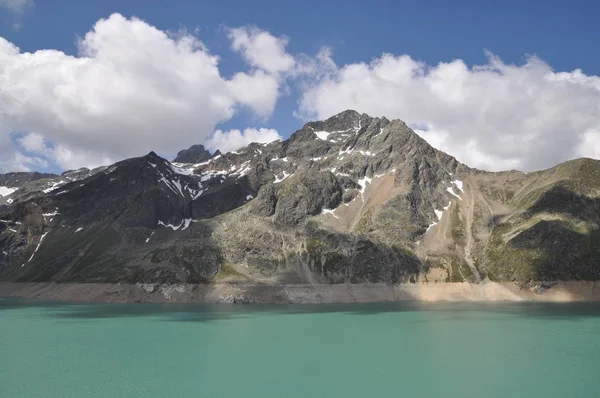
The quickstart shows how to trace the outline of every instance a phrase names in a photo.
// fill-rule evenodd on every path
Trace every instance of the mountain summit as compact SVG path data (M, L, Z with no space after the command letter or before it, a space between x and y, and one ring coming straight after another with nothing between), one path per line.
M92 171L87 169L62 176L34 175L0 176L8 184L0 201L0 281L119 282L157 284L240 282L248 286L302 284L441 282L595 280L600 279L600 162L586 158L572 161L533 174L515 171L491 173L470 168L431 146L401 121L375 117L349 110L327 119L308 123L285 140L264 144L254 143L231 153L210 155L201 144L179 153L173 164L153 153Z
M206 161L212 157L209 151L207 151L203 145L192 145L189 149L183 150L179 152L173 162L184 163L200 163Z

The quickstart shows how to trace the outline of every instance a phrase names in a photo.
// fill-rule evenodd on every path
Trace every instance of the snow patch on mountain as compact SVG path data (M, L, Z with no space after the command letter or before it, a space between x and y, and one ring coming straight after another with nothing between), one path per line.
M251 168L250 161L247 161L242 164L242 168L243 167L239 172L233 174L239 174L237 178L239 179L240 178L245 175L247 175L245 174L251 170Z
M155 231L153 231L150 236L151 237L146 238L145 243L148 243L150 239L155 233Z
M451 182L462 192L460 193L464 192L463 189L463 182L459 180L455 180Z
M361 125L361 121L359 117L358 122L358 126L354 127L355 132L357 133L361 130L362 126Z
M177 195L179 193L176 190L167 179L164 176L160 178L159 181L161 181L172 191Z
M191 176L194 175L194 167L195 165L189 168L178 167L174 165L170 165L171 170L175 173L181 175L187 176Z
M353 152L355 150L351 148L348 148L344 150L340 149L338 155L349 154Z
M453 187L449 187L445 190L448 192L459 199L460 200L462 200L462 198L453 191Z
M188 228L191 223L193 222L197 222L197 220L196 220L188 218L187 219L183 219L179 225L177 225L167 224L162 221L158 220L158 225L161 225L165 227L170 228L174 231L176 231L180 229L180 227L182 231Z
M364 193L366 189L367 184L371 184L372 180L372 179L366 176L359 180L358 179L358 183L361 187L360 194L361 192L361 198L365 199L364 198Z
M367 151L359 150L358 152L363 155L366 156L375 156L375 154L368 150Z
M294 174L290 174L285 171L283 171L283 176L280 180L275 174L275 179L273 183L276 184L281 182L292 175Z
M327 139L331 133L330 132L322 131L314 131L314 133L317 137L318 139L323 140L327 140Z
M185 196L183 192L182 186L179 180L173 180L172 182L174 186L175 186L182 197L186 197Z
M50 186L42 191L45 193L49 193L64 185L70 181L60 180L59 181L50 183Z
M13 193L19 189L17 188L12 188L4 186L0 186L0 197L4 197L12 194Z
M452 202L450 201L447 206L442 209L444 210L438 210L434 209L434 211L439 221L442 217L444 212L450 207Z
M195 191L191 191L190 189L190 193L192 196L192 200L195 200L201 196L205 191L206 190Z
M219 170L215 171L209 171L203 172L200 178L200 182L205 182L210 180L218 176L223 176L223 177L229 174L230 173L226 170Z
M188 218L189 219L185 219L183 220L184 224L184 227L181 229L183 230L187 229L189 226L191 222L197 222L197 220L190 219Z
M186 197L185 192L187 192L194 200L203 192L198 190L191 188L189 182L183 184L179 176L190 176L194 174L188 170L174 166L170 166L171 176L167 177L159 171L156 172L160 175L159 182L163 182L172 192L179 196ZM200 178L202 182L210 179L217 174L213 172L208 172L210 173L203 174ZM201 183L193 182L198 184L198 188L202 188Z
M222 157L222 155L218 155L204 162L199 163L194 166L196 166L198 167L207 165L216 160ZM231 152L234 153L236 152Z
M322 215L329 214L333 215L333 217L338 218L339 218L335 213L335 209L331 209L323 208L321 212Z
M38 243L35 250L34 251L31 256L26 263L23 264L22 267L24 266L32 260L39 249L41 245L43 240L48 233L47 231L46 233L42 234Z

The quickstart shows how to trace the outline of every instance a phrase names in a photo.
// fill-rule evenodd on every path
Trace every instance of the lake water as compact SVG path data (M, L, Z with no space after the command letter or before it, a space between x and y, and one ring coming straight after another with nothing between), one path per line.
M0 397L314 397L595 397L600 396L600 306L596 304L422 304L417 303L277 306L102 304L66 304L7 299L0 299Z

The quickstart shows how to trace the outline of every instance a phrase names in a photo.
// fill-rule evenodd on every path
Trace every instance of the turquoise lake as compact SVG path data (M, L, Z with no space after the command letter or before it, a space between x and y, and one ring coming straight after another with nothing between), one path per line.
M600 397L600 304L434 304L404 303L275 306L143 304L66 304L0 298L0 397L396 397Z

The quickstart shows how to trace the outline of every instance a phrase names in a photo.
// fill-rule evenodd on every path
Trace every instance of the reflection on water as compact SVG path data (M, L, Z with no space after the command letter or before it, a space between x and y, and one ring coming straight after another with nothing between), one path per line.
M408 301L400 302L333 304L302 304L280 305L232 304L125 304L121 303L101 304L57 302L7 298L0 298L0 310L31 308L44 308L50 316L70 318L108 318L158 316L175 321L202 321L225 320L231 318L249 317L259 314L308 314L341 313L349 315L368 315L388 313L423 311L453 313L457 314L476 311L491 314L505 314L533 318L570 319L600 316L600 303L586 302L564 303L522 303L508 302L504 303L466 302L447 302L435 303Z

